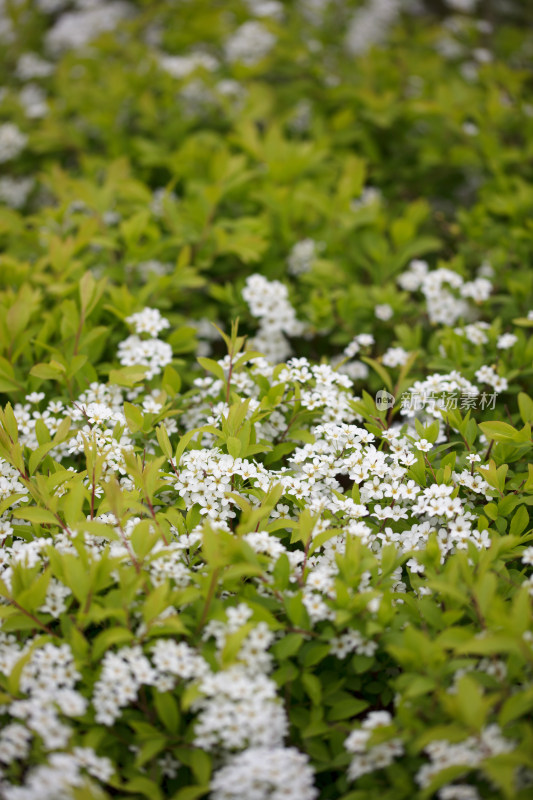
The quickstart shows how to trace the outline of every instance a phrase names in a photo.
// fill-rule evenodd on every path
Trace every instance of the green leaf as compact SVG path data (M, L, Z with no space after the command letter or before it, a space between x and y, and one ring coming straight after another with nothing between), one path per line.
M304 636L301 634L293 633L289 633L273 645L272 650L278 660L282 661L297 653L304 641Z
M523 716L529 717L530 711L533 711L533 688L529 688L524 691L519 691L507 699L503 705L499 717L499 724L503 727L507 725L511 722Z
M305 667L309 667L317 664L330 654L330 645L325 643L317 642L307 642L302 648L299 655L299 662Z
M222 650L221 657L222 664L225 668L234 662L245 639L254 627L254 623L247 623L234 632L227 636Z
M371 358L362 356L361 360L373 368L376 373L380 376L389 392L392 393L393 389L393 384L388 372L382 364Z
M132 434L142 429L143 423L143 415L139 407L128 402L124 402L124 412L129 429Z
M154 691L154 703L157 714L159 718L167 730L172 734L176 734L178 730L180 717L178 705L173 695L169 692L164 692Z
M205 785L208 783L211 776L211 756L206 752L199 749L192 750L190 761L189 763L195 777L199 783Z
M156 783L148 778L142 776L138 776L121 786L121 791L125 791L134 794L139 794L151 800L164 800L164 797Z
M146 373L146 368L139 366L127 366L116 370L111 370L109 374L109 383L130 388L144 380Z
M169 604L169 587L167 581L159 585L149 593L144 602L142 608L142 613L144 621L148 624L166 609Z
M169 397L173 397L179 394L182 382L179 374L171 365L167 365L164 371L162 381L162 387Z
M235 458L238 458L241 452L242 446L242 442L237 438L233 436L229 436L226 441L226 446L229 454Z
M276 561L273 571L273 576L276 583L282 590L286 589L289 585L291 570L290 562L286 553L282 553Z
M71 420L68 418L64 418L61 422L58 429L55 434L53 440L42 444L31 453L28 463L28 467L30 475L34 474L38 466L46 455L55 447L66 439L70 428ZM49 434L47 439L50 439Z
M62 364L52 359L48 364L40 363L31 368L30 373L32 376L47 380L57 380L62 378L66 373L66 367Z
M49 570L47 570L32 582L30 586L23 591L17 594L15 598L18 605L26 611L35 612L44 603L51 575Z
M493 439L494 441L508 443L514 440L518 432L510 424L503 422L492 421L490 422L485 422L479 423L479 426L488 439Z
M99 661L104 654L114 645L125 645L131 642L134 638L132 632L126 628L120 627L113 627L100 632L94 639L92 651L92 657L94 661Z
M524 423L533 423L533 399L528 395L522 392L518 393L518 402L521 418Z
M5 392L10 392L19 390L24 388L15 378L15 373L11 364L4 358L0 356L0 391Z
M158 442L162 451L167 458L171 460L173 456L172 446L166 429L164 425L159 425L156 429L156 434Z
M136 755L135 760L135 766L139 768L144 766L145 764L153 759L163 751L167 745L167 740L162 737L158 738L154 738L143 743Z
M529 526L529 513L525 505L519 506L512 519L510 524L509 533L512 536L519 536Z
M306 692L311 699L313 704L320 707L322 700L322 686L320 680L316 675L306 672L301 675L302 684Z
M180 789L177 793L172 796L171 800L196 800L207 795L210 790L210 786L209 785L205 786L191 786Z
M225 373L221 365L217 362L211 359L203 357L198 357L197 361L206 371L211 373L220 380L225 383L226 379Z
M54 514L46 509L34 506L29 507L17 508L12 513L15 518L27 520L33 523L40 524L45 524L60 525Z
M202 426L191 431L189 431L181 437L178 444L176 449L174 458L176 464L179 464L181 457L185 450L187 446L191 441L195 435L204 430Z
M357 716L369 706L368 702L358 698L350 698L334 704L328 711L327 718L330 721L339 721Z

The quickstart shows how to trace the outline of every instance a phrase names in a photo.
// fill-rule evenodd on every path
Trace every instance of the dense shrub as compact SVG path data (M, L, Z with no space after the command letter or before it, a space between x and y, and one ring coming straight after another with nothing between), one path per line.
M0 0L0 165L0 393L0 796L9 800L119 798L243 800L413 800L528 799L533 787L533 551L529 509L533 501L532 447L532 181L531 12L525 5L490 3L477 16L475 0L331 2L138 2L75 0Z

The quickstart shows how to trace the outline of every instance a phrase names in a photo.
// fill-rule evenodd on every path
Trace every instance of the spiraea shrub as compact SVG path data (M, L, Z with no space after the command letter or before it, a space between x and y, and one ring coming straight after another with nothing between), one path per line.
M531 9L524 3L298 0L207 1L0 0L0 704L0 796L1 800L528 800L533 794L533 556L532 379L533 122Z

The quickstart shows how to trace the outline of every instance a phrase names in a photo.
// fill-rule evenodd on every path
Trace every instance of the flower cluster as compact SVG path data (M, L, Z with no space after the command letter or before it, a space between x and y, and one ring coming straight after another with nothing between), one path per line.
M260 274L254 274L247 279L243 293L243 297L249 305L251 314L255 317L260 319L260 327L251 345L265 355L270 361L275 362L283 361L290 353L290 349L286 336L301 336L305 330L304 324L297 320L295 311L288 299L288 291L286 286L278 281L269 281Z
M276 43L276 38L262 23L255 21L248 21L238 28L225 43L226 58L230 63L235 62L239 62L248 66L253 66L268 55Z
M310 270L317 256L317 244L313 239L307 238L296 243L291 250L287 260L288 270L291 275L299 275Z
M47 51L54 56L58 56L64 51L83 47L104 32L113 30L119 22L132 13L132 6L124 0L112 0L104 3L97 0L78 9L63 13L47 33L45 42Z
M176 79L181 79L186 77L200 68L209 71L217 70L218 62L214 57L202 52L191 53L189 56L175 56L165 55L160 57L159 62L162 69Z
M425 297L428 315L431 322L437 324L453 325L461 317L468 317L470 313L470 307L466 299L472 299L476 304L480 304L489 298L492 288L492 284L487 278L481 277L465 282L460 274L447 268L441 268L430 271L427 262L420 260L415 260L410 263L408 270L399 276L398 283L402 289L412 292L421 291ZM451 289L456 291L459 295L452 293Z
M291 721L278 684L284 636L269 624L269 608L292 608L294 646L319 648L322 658L364 665L384 657L379 616L403 605L407 591L419 599L435 591L424 581L432 559L443 566L457 554L482 552L491 546L491 533L477 519L494 492L475 467L488 466L473 442L467 457L438 477L428 460L427 482L418 478L421 460L433 458L433 443L406 422L371 430L361 416L350 378L329 366L297 357L276 366L254 354L237 360L235 354L211 363L214 374L199 379L183 400L178 422L164 416L171 406L151 385L130 389L94 383L73 402L46 401L44 393L32 392L13 412L21 443L39 448L44 425L60 437L49 449L59 471L52 488L51 507L56 509L57 531L29 539L27 530L34 499L17 467L1 460L4 510L1 579L6 598L18 592L21 569L43 574L32 612L49 630L68 615L84 614L94 604L69 577L68 559L84 557L88 574L107 575L102 585L107 592L129 568L156 601L136 590L129 603L119 647L101 653L91 691L85 689L71 648L30 638L24 643L5 635L0 642L0 672L9 676L23 658L18 697L8 707L2 742L6 766L31 761L36 747L45 741L46 763L30 770L19 797L25 798L39 776L64 792L86 780L108 781L113 766L91 751L82 765L71 738L81 719L93 713L97 723L111 731L155 693L190 697L186 705L192 746L219 760L212 781L213 797L233 797L232 780L256 761L248 753L266 753L254 783L258 797L276 796L283 790L277 776L284 774L292 787L292 764L300 763L297 791L308 797L317 796L307 757L287 747ZM352 757L347 774L352 782L393 764L405 754L397 723L385 712L373 710L347 738L346 747ZM247 591L252 603L225 589L214 602L214 615L201 611L217 583L204 584L207 563L202 550L208 530L215 538L226 536L246 549ZM143 439L143 458L156 465L151 479L133 456L139 445L126 400L144 413L162 415L167 436L186 434L184 447L157 459L160 434ZM487 752L508 752L516 746L488 726L479 741L468 740L469 764L480 767ZM422 394L456 389L476 391L476 387L458 373L438 373L412 385ZM147 308L127 317L137 336L156 336L169 325L155 309ZM87 493L86 518L62 520L62 504L76 484ZM419 784L425 786L442 767L433 750L427 749L432 761L417 772ZM179 760L158 759L156 768L171 781L181 775ZM375 343L371 334L359 334L345 350L348 357ZM366 561L347 574L343 564L355 547L364 548ZM348 596L360 608L356 620L339 611ZM492 661L477 671L506 679L504 662L494 672ZM245 438L238 428L226 441L225 432L234 422L238 407ZM118 490L133 506L125 515L115 503ZM289 446L281 460L268 456L286 442ZM56 766L64 756L70 766L58 777ZM451 744L442 757L459 764ZM449 692L454 692L461 673L455 670ZM190 615L197 601L202 603L196 622ZM6 796L18 798L15 785L6 787ZM391 546L402 561L389 564ZM98 602L94 619L105 618ZM247 514L252 521L239 535ZM198 634L189 639L187 625ZM275 403L268 399L276 386Z
M18 127L12 123L5 123L0 126L0 163L4 163L16 158L26 146L28 139L26 135L22 133Z
M383 742L372 745L372 735L375 730L384 727L391 727L393 722L391 715L385 711L379 711L368 714L362 724L361 728L352 731L345 741L344 746L353 756L348 771L349 778L353 781L368 773L383 769L393 763L394 759L400 757L404 752L403 743L397 738L390 738Z
M366 4L359 9L352 18L346 37L346 46L349 52L354 55L364 54L371 46L384 39L389 29L395 22L401 7L398 0L367 0Z
M482 730L478 736L472 736L458 743L454 743L444 740L435 740L425 747L425 751L430 759L430 763L422 766L416 776L417 783L423 787L428 786L433 778L440 772L450 767L457 766L463 766L470 769L475 769L480 767L484 759L511 752L515 746L513 742L503 736L500 727L496 724L492 724Z
M35 182L33 178L12 178L8 176L0 178L0 201L5 203L13 208L19 209L24 206L33 187Z
M171 324L160 313L157 309L146 308L142 311L132 315L125 320L134 326L136 333L119 343L118 356L120 363L125 366L139 366L146 367L146 376L149 380L161 372L163 368L172 361L172 348L166 343L157 338L158 334ZM151 337L147 339L140 338L145 333Z
M314 787L313 774L309 766L307 757L294 748L272 747L251 747L236 756L214 775L211 785L213 800L237 800L244 796L253 800L281 800L288 797L297 797L301 800L312 800L318 796Z
M0 797L9 800L68 800L116 796L266 800L365 797L453 800L530 796L533 678L531 496L531 399L528 387L533 355L530 264L533 248L527 222L533 168L523 156L533 129L527 58L532 42L523 3L491 3L490 23L476 0L294 0L230 0L226 3L110 0L0 0L0 43L6 62L0 94L0 394Z

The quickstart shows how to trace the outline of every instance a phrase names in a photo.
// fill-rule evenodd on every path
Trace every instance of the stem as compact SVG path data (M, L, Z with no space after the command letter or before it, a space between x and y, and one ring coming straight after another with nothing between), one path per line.
M482 628L485 629L486 627L486 622L484 617L479 606L477 598L472 593L472 604L479 622Z
M230 392L231 386L231 382L233 370L233 354L230 354L230 363L227 382L226 395L226 405L229 405Z
M140 565L134 553L131 548L123 528L121 522L117 519L117 525L119 529L123 543L131 558L138 575L140 572Z
M93 462L92 481L91 501L90 506L90 519L93 520L94 518L95 499L96 487L96 464Z
M87 614L89 610L92 603L93 591L91 587L87 596L85 605L83 609L83 614Z
M67 525L62 521L59 515L55 512L52 512L62 530L71 538L71 532ZM46 509L49 510L51 509Z
M434 471L431 464L428 459L426 454L424 452L424 459L426 463L429 468L432 475L435 481L436 483L437 481L437 479Z
M145 492L145 499L149 509L152 517L160 533L165 545L168 545L169 543L163 531L159 522L156 517L155 511L152 503L146 491Z
M299 575L298 581L299 585L303 587L304 576L304 572L306 567L309 551L312 541L312 535L310 535L308 541L305 546L304 553L304 559L301 566L300 577Z
M284 604L284 598L281 592L273 587L262 574L258 578L274 595L280 603Z
M471 448L468 443L468 442L465 437L461 434L461 438L462 438L469 452L471 452Z
M75 357L78 353L78 350L79 342L81 334L85 319L83 314L81 314L80 321L76 334L74 347L73 354Z
M296 421L298 417L302 412L298 411L294 415L289 422L285 429L282 433L280 437L276 442L278 444L283 442L289 431L293 425Z
M196 629L197 632L204 626L207 616L213 597L220 572L220 568L216 567L213 571L210 582L204 606L201 617Z
M486 461L490 455L492 448L494 444L494 440L491 440L491 441L486 452L483 460Z
M511 493L518 494L520 490L524 485L525 484L527 479L524 479L517 488L517 489Z
M15 607L22 613L34 622L37 626L45 631L51 636L57 637L58 635L51 630L48 626L43 623L34 615L30 612L25 609L16 601L11 598L7 598L8 603L9 603Z

